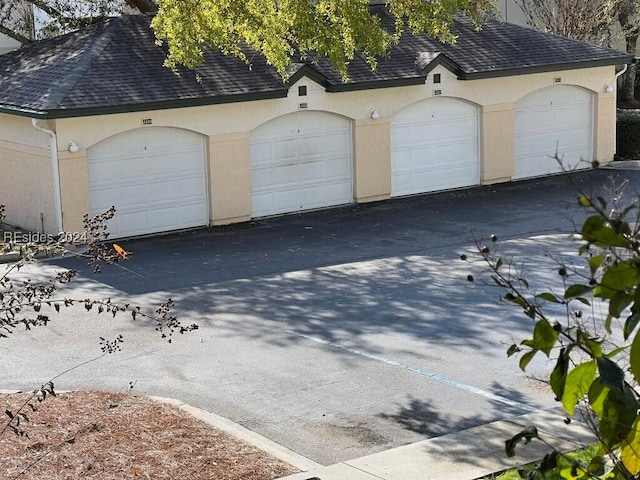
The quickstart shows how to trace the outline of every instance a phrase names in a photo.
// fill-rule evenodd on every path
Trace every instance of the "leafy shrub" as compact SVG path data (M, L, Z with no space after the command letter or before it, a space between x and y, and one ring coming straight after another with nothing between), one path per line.
M640 112L619 112L617 118L617 152L621 157L632 159L640 159Z
M507 355L518 355L520 367L524 372L535 355L543 355L556 364L547 380L555 397L569 415L580 413L599 439L597 455L588 462L572 461L567 466L562 463L563 454L549 444L535 426L529 426L505 442L507 456L513 456L517 445L537 439L553 449L535 468L522 477L531 480L544 479L554 473L571 480L640 480L640 196L622 197L626 181L611 179L610 199L579 192L578 202L588 215L581 228L576 229L578 259L555 258L556 264L549 273L548 282L554 277L563 285L558 288L537 288L528 281L520 259L500 256L498 237L493 235L490 242L476 241L478 255L489 271L489 279L483 280L468 276L469 282L498 286L502 291L501 300L517 308L532 321L531 337L509 347ZM471 261L463 254L462 260Z

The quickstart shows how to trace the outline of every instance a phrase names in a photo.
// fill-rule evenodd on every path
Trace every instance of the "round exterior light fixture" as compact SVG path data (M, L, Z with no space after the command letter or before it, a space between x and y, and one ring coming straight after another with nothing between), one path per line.
M613 93L614 89L612 85L610 84L605 84L604 91L607 93Z
M73 153L77 153L79 151L79 147L75 141L71 140L68 144L68 148L69 152Z
M372 120L377 120L379 117L380 116L378 111L372 108L370 116Z

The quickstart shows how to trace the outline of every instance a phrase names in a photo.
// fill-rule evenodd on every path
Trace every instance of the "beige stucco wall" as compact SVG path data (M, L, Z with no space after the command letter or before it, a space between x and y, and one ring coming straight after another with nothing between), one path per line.
M54 233L56 229L56 224L52 184L52 168L48 135L38 132L32 126L29 118L0 114L0 204L6 205L6 223L36 232Z
M207 140L211 224L222 224L248 220L251 214L251 184L250 135L252 130L264 123L280 116L301 110L299 103L306 103L308 111L324 111L343 116L353 121L354 159L354 198L360 203L388 198L391 190L391 155L390 122L396 112L416 102L433 97L435 88L444 96L463 99L478 106L480 120L481 182L486 184L509 180L513 174L514 140L514 110L519 99L539 89L556 84L558 77L562 85L575 85L593 92L595 109L595 154L598 161L605 164L612 159L615 147L615 93L604 93L605 85L615 83L615 67L607 67L465 81L461 81L443 67L437 67L429 75L424 85L327 94L323 87L304 77L292 86L288 98L208 106L56 120L55 124L60 150L60 176L65 230L74 231L81 227L81 217L89 208L86 161L87 149L112 135L142 127L142 119L151 119L152 125L183 128L203 134ZM66 152L66 145L73 139L81 148L76 154ZM298 97L298 85L307 85L307 97ZM370 119L371 109L376 109L381 116L376 120ZM441 74L441 84L433 85L434 73ZM21 128L11 134L16 140L21 134ZM46 135L40 135L39 141L47 142ZM6 133L1 129L0 138L6 139Z
M0 141L0 202L6 206L6 223L35 232L42 232L53 233L56 229L54 204L53 199L51 165L48 149L40 149L32 147L25 147Z
M481 166L481 178L484 184L501 182L510 180L514 172L514 121L515 115L513 102L506 104L491 105L482 107L481 120L481 156L483 160Z
M375 201L389 198L391 193L391 162L390 117L382 117L375 120L369 118L356 120L355 124L354 147L354 169L355 175L354 196L356 201L360 203Z
M0 113L0 140L8 142L22 145L48 149L50 145L48 135L34 129L30 118ZM54 128L53 122L47 121L40 121L39 124L44 127L49 129Z
M245 221L251 219L251 178L250 155L250 139L249 132L235 134L213 135L209 136L209 153L210 215L212 224L217 225Z
M616 150L616 99L615 94L600 92L597 96L595 103L595 113L594 117L597 123L597 127L595 137L595 144L596 160L602 164L608 163L612 160L613 154Z
M89 201L88 178L87 163L85 153L86 151L81 154L73 154L65 150L59 152L59 171L62 209L63 229L66 232L83 232L84 228L82 220L83 216L90 211ZM64 146L69 145L66 142Z
M302 79L292 87L287 98L177 109L97 116L90 119L82 118L61 119L56 122L61 146L73 139L83 148L88 148L102 140L118 133L142 127L142 119L151 118L154 126L170 126L188 129L208 136L249 132L262 124L279 116L298 111L300 102L307 103L307 110L317 110L335 113L354 120L369 119L371 110L375 108L379 113L382 121L404 107L416 102L433 96L434 86L431 82L433 72L442 74L442 83L436 87L442 91L442 95L461 98L482 106L516 103L518 99L534 91L554 84L554 77L562 78L562 84L577 85L597 93L603 90L605 84L614 81L614 67L606 67L477 80L461 81L443 67L437 67L429 76L425 85L348 92L328 93L320 86L308 79ZM297 85L307 85L309 94L305 97L297 97Z

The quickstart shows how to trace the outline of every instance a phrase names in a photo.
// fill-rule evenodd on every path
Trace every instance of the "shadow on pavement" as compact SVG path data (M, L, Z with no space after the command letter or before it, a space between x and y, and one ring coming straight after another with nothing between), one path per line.
M119 266L106 266L98 280L126 293L139 294L160 290L168 291L190 286L321 267L356 261L407 255L470 244L473 232L496 233L507 238L533 231L561 232L571 228L572 219L582 218L583 213L576 205L576 187L589 191L600 191L610 175L623 175L637 185L640 173L635 171L613 172L609 170L596 170L561 176L410 197L254 221L242 224L160 236L118 241L134 254L132 260ZM66 259L54 261L58 265L76 269L89 278L93 275L81 260ZM548 221L553 216L567 218L563 224Z

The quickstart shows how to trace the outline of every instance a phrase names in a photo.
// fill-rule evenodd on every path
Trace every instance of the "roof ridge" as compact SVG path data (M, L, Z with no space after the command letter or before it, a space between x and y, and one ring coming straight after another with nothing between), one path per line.
M98 40L93 43L91 47L87 49L81 54L82 62L82 68L74 69L65 83L67 87L61 91L59 95L55 96L52 101L53 110L59 108L64 101L69 95L77 84L81 81L84 76L90 69L92 65L102 54L107 47L113 42L116 32L120 30L120 21L124 21L122 16L110 17L95 25L99 25L101 23L105 24L105 30L100 36ZM82 61L86 59L89 61Z

